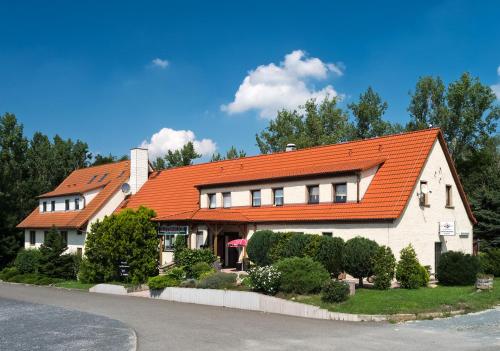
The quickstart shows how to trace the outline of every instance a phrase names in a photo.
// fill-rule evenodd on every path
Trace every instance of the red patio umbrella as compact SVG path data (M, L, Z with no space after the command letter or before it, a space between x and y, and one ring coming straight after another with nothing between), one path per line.
M227 247L230 248L243 248L247 246L247 240L245 239L236 239L227 243ZM242 257L242 271L244 271L244 260Z

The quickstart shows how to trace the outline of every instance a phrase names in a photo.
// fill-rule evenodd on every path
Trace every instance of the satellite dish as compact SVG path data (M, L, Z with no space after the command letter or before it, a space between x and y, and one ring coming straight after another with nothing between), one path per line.
M424 194L428 194L429 192L428 185L426 184L422 184L421 187L421 192Z
M126 195L130 193L131 189L129 184L127 183L123 183L121 186L121 190L125 195L126 193Z

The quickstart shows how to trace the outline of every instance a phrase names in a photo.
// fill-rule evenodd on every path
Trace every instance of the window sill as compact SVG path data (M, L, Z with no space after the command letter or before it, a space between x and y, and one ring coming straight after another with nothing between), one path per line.
M456 207L452 205L453 206L445 206L445 208L449 209L453 209Z

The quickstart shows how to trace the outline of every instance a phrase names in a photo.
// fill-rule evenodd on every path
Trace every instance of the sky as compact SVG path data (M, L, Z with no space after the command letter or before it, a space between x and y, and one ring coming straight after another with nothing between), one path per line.
M420 76L430 75L439 76L447 83L457 79L466 70L494 89L500 98L500 3L496 1L420 1L409 4L401 1L218 1L155 2L151 1L16 1L0 0L0 113L11 112L23 123L26 135L30 136L36 131L87 142L92 153L124 155L133 147L147 146L152 158L191 141L206 160L214 151L224 152L233 145L250 155L259 153L255 143L255 134L264 129L280 108L295 108L310 98L322 99L325 95L340 97L342 107L355 100L371 85L389 105L385 118L391 121L404 123L408 121L409 94Z

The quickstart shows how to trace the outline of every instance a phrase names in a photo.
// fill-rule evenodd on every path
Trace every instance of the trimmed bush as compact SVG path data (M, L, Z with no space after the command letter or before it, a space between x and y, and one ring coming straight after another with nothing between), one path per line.
M23 249L18 253L14 262L14 265L21 274L32 273L38 273L40 262L41 254L38 249Z
M180 282L181 281L182 281L186 278L186 274L185 270L181 267L174 267L167 271L165 275L166 275Z
M345 282L343 282L336 280L328 280L324 285L322 289L321 295L321 299L326 302L332 303L336 303L344 301L348 299L350 291L349 284Z
M271 240L271 246L269 250L268 255L270 262L273 263L285 258L285 250L291 237L299 234L295 232L277 232L273 234Z
M386 290L390 288L392 280L394 277L396 264L396 260L390 248L385 246L380 246L374 259L374 275L375 273L374 288L381 290Z
M191 267L192 277L192 278L197 279L204 273L207 272L215 272L215 270L212 265L205 262L198 262Z
M306 251L314 235L304 234L296 234L291 236L284 248L284 258L295 257L302 257L306 256Z
M308 257L301 258L297 257L293 257L278 261L274 266L281 274L280 290L284 292L291 293L306 294L320 291L323 285L329 278L329 274L323 266L318 262L314 261Z
M400 253L400 260L397 265L396 272L396 278L400 284L401 288L410 289L416 289L422 285L422 275L421 266L418 260L414 249L411 244L410 245L402 249Z
M254 263L259 266L263 266L268 265L272 263L269 254L274 242L278 240L279 235L277 235L272 231L266 230L264 231L257 231L252 235L247 244L246 250L249 258Z
M368 277L374 274L374 264L373 262L378 250L378 244L374 241L359 236L347 241L345 245L344 258L344 265L345 271L354 277L359 279L359 286L363 288L363 278Z
M215 270L210 270L212 271L208 271L201 273L198 279L199 281L204 280L209 277L217 273L217 271Z
M344 250L344 243L343 239L337 237L321 236L316 236L319 238L318 242L318 246L315 257L313 259L321 263L325 268L332 276L336 278L339 274L343 272Z
M233 287L236 283L237 275L233 273L229 273L217 272L198 282L197 287L203 289L227 289Z
M148 282L148 286L150 290L154 290L163 289L167 287L174 287L179 285L180 281L171 276L167 275L160 275L158 276L149 278Z
M196 288L196 280L194 279L189 279L182 281L179 285L179 287L188 288Z
M266 266L262 267L254 267L247 272L249 273L248 278L250 282L250 286L252 290L259 291L269 295L275 295L278 291L280 286L280 282L281 274L275 267L271 266Z
M437 278L440 284L447 285L471 285L475 283L476 277L480 268L479 258L461 252L451 251L442 254L437 269Z
M430 276L429 271L425 266L420 266L419 269L420 287L427 287L428 284L430 280Z
M177 252L175 258L175 262L177 266L183 267L185 271L188 278L194 278L193 267L198 263L203 262L207 264L211 265L215 262L216 258L212 251L209 249L189 249L185 248Z

